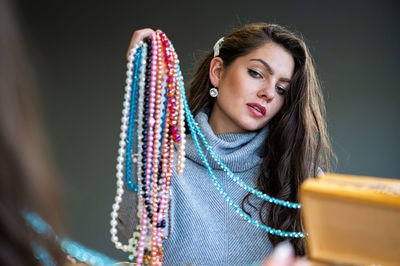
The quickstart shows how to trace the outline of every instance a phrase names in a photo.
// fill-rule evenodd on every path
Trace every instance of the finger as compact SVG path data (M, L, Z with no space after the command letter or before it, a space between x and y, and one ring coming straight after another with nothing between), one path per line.
M154 34L154 31L152 29L148 28L140 30L136 31L135 31L131 39L129 47L127 53L127 58L128 58L130 51L133 47L145 38Z
M134 46L147 37L151 36L151 35L155 34L155 31L149 28L146 28L141 30L135 31L131 39L127 53L126 57L128 58L131 50Z
M285 241L286 242L281 242L274 250L270 256L263 262L263 266L290 266L294 263L295 259L293 247L291 246L289 242Z

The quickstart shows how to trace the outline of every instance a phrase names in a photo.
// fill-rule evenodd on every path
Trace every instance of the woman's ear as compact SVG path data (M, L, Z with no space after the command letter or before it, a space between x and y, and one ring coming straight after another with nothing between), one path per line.
M210 81L213 86L217 88L219 87L219 83L222 77L223 64L223 60L219 57L215 57L211 60L210 64L209 75Z

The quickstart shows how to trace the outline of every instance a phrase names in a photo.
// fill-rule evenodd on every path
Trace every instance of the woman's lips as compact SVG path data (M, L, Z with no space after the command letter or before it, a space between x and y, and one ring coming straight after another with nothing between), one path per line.
M247 105L248 109L255 115L260 118L263 118L261 117L265 116L266 111L265 107L261 106L260 104L254 103L250 103L248 104Z

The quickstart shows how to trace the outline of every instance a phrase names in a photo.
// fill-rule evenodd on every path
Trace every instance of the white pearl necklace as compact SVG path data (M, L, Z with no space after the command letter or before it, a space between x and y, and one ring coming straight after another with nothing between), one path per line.
M121 129L116 170L117 168L116 179L117 177L116 185L117 185L115 201L112 206L111 219L110 223L111 227L110 231L111 235L111 240L115 245L116 248L125 251L123 252L133 251L132 245L121 244L117 235L118 231L116 227L117 227L118 223L117 219L118 217L118 213L124 192L123 172L124 166L123 166L125 151L126 153L126 142L128 126L128 121L131 93L132 78L133 72L132 72L134 56L139 46L144 46L145 44L141 41L131 50L128 59L127 69L128 67L123 106L121 122L122 122ZM142 61L142 65L144 65Z

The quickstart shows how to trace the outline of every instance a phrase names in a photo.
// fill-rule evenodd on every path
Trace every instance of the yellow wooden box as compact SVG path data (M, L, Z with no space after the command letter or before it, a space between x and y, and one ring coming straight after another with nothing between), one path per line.
M314 264L327 264L400 265L400 180L356 176L332 174L328 174L319 178L306 180L300 188L300 200L303 205L302 211L305 230L308 234L306 239L308 256Z

